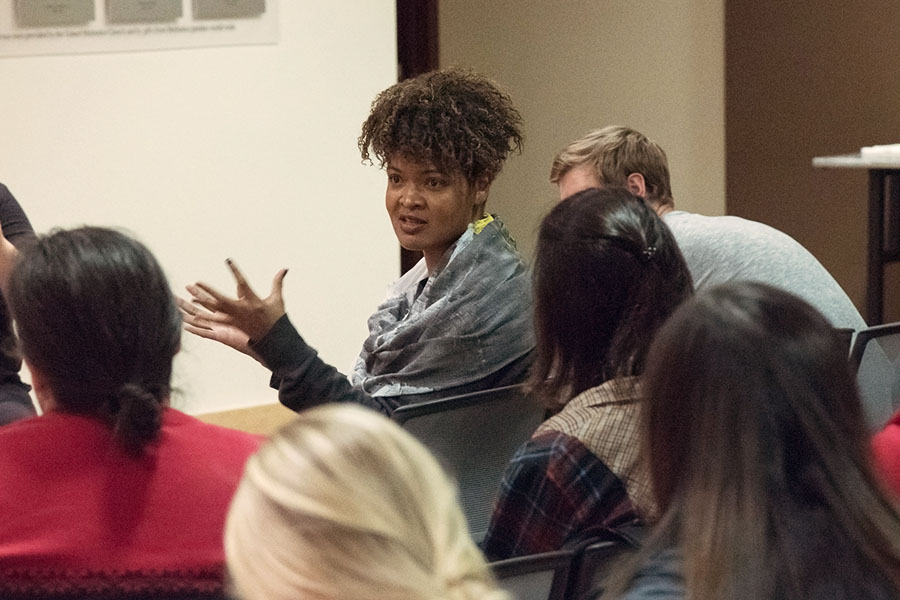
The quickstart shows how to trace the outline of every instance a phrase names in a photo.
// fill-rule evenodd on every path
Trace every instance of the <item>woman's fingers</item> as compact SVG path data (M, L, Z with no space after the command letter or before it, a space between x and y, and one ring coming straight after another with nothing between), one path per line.
M230 258L225 261L237 283L237 299L231 298L223 294L208 284L200 282L185 287L192 296L193 302L213 312L224 312L232 315L243 308L253 306L261 300L250 286L234 261ZM280 281L284 276L284 272L279 272L276 276L280 288Z
M189 324L195 327L210 329L213 323L229 323L230 317L226 314L218 312L214 313L202 310L196 305L179 297L175 297L176 303L181 311L184 323Z
M281 269L276 275L273 280L271 291L271 296L279 299L280 300L282 296L283 281L288 271L287 269Z
M181 298L176 296L175 299L177 305L181 312L183 321L187 323L195 324L199 316L199 311L197 307L189 302Z
M231 299L217 291L216 289L202 282L186 286L187 291L192 295L192 302L201 306L212 312L221 311L229 312L229 309L238 301Z
M218 337L213 330L207 327L200 327L192 325L185 321L184 324L184 329L189 332L198 336L201 337L213 340L218 341Z
M238 297L241 298L258 299L258 297L248 283L232 258L226 259L226 264L230 270L237 285Z
M175 299L176 304L183 314L183 316L196 316L199 311L196 306L185 300L181 298L176 296Z
M184 330L195 335L222 343L245 353L253 355L248 346L249 338L244 332L228 323L229 317L220 313L210 313L183 299L176 297L176 303L181 311ZM259 360L258 356L253 357Z
M240 270L231 258L225 262L231 271L237 285L237 298L230 298L209 285L201 282L185 286L191 297L190 302L179 299L185 323L195 328L209 330L202 336L218 340L247 353L246 347L249 339L261 339L285 312L282 297L282 285L288 269L279 270L273 279L271 295L264 299L259 298L249 285ZM187 330L196 333L191 328Z

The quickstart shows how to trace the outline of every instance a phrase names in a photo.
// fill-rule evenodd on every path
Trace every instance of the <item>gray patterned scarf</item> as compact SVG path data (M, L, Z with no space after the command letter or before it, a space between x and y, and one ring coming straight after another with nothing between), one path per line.
M469 227L446 252L430 277L424 265L424 259L392 286L393 292L368 321L369 333L351 376L351 382L373 396L394 396L432 392L472 383L498 371L532 350L534 345L532 292L528 273L506 229L498 219L488 217Z

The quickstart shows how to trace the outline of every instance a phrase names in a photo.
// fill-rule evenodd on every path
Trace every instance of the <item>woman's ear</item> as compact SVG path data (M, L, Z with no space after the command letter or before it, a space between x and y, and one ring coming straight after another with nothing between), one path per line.
M475 203L481 205L483 210L483 205L486 203L491 183L491 180L485 176L481 176L475 180L474 184L475 194Z
M31 375L31 382L37 402L42 414L52 412L57 406L52 390L49 386L47 380L40 369L35 368L26 358L24 361Z

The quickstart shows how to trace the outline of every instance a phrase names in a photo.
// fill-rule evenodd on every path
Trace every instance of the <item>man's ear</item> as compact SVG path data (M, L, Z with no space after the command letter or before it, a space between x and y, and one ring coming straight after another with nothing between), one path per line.
M633 194L642 198L646 198L646 186L644 178L641 173L632 173L627 177L626 184L627 189Z

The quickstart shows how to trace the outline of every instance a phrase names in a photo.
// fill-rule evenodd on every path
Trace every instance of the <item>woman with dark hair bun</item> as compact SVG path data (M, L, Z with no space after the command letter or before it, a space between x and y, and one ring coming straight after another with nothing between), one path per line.
M557 414L541 425L529 442L520 448L507 470L483 548L491 560L554 550L587 534L591 529L635 524L652 517L654 510L650 497L649 480L638 459L637 417L642 395L639 380L651 338L675 307L692 293L691 276L668 228L644 202L623 188L585 189L561 202L542 220L533 278L537 342L536 359L531 375L532 387Z
M802 299L768 285L744 282L709 289L678 310L659 333L650 351L645 379L648 394L641 422L655 498L662 516L637 559L639 572L625 570L606 597L617 598L629 586L625 599L676 598L735 600L820 600L895 599L900 597L900 515L872 476L866 428L855 382L849 371L844 344L825 318Z
M110 229L87 227L45 235L15 258L15 251L0 237L0 274L43 415L0 428L0 541L0 591L82 591L96 588L139 591L180 589L211 593L222 589L224 557L222 535L228 502L238 483L245 460L261 443L255 436L209 425L168 407L173 358L180 346L181 318L165 276L149 250L130 237Z

